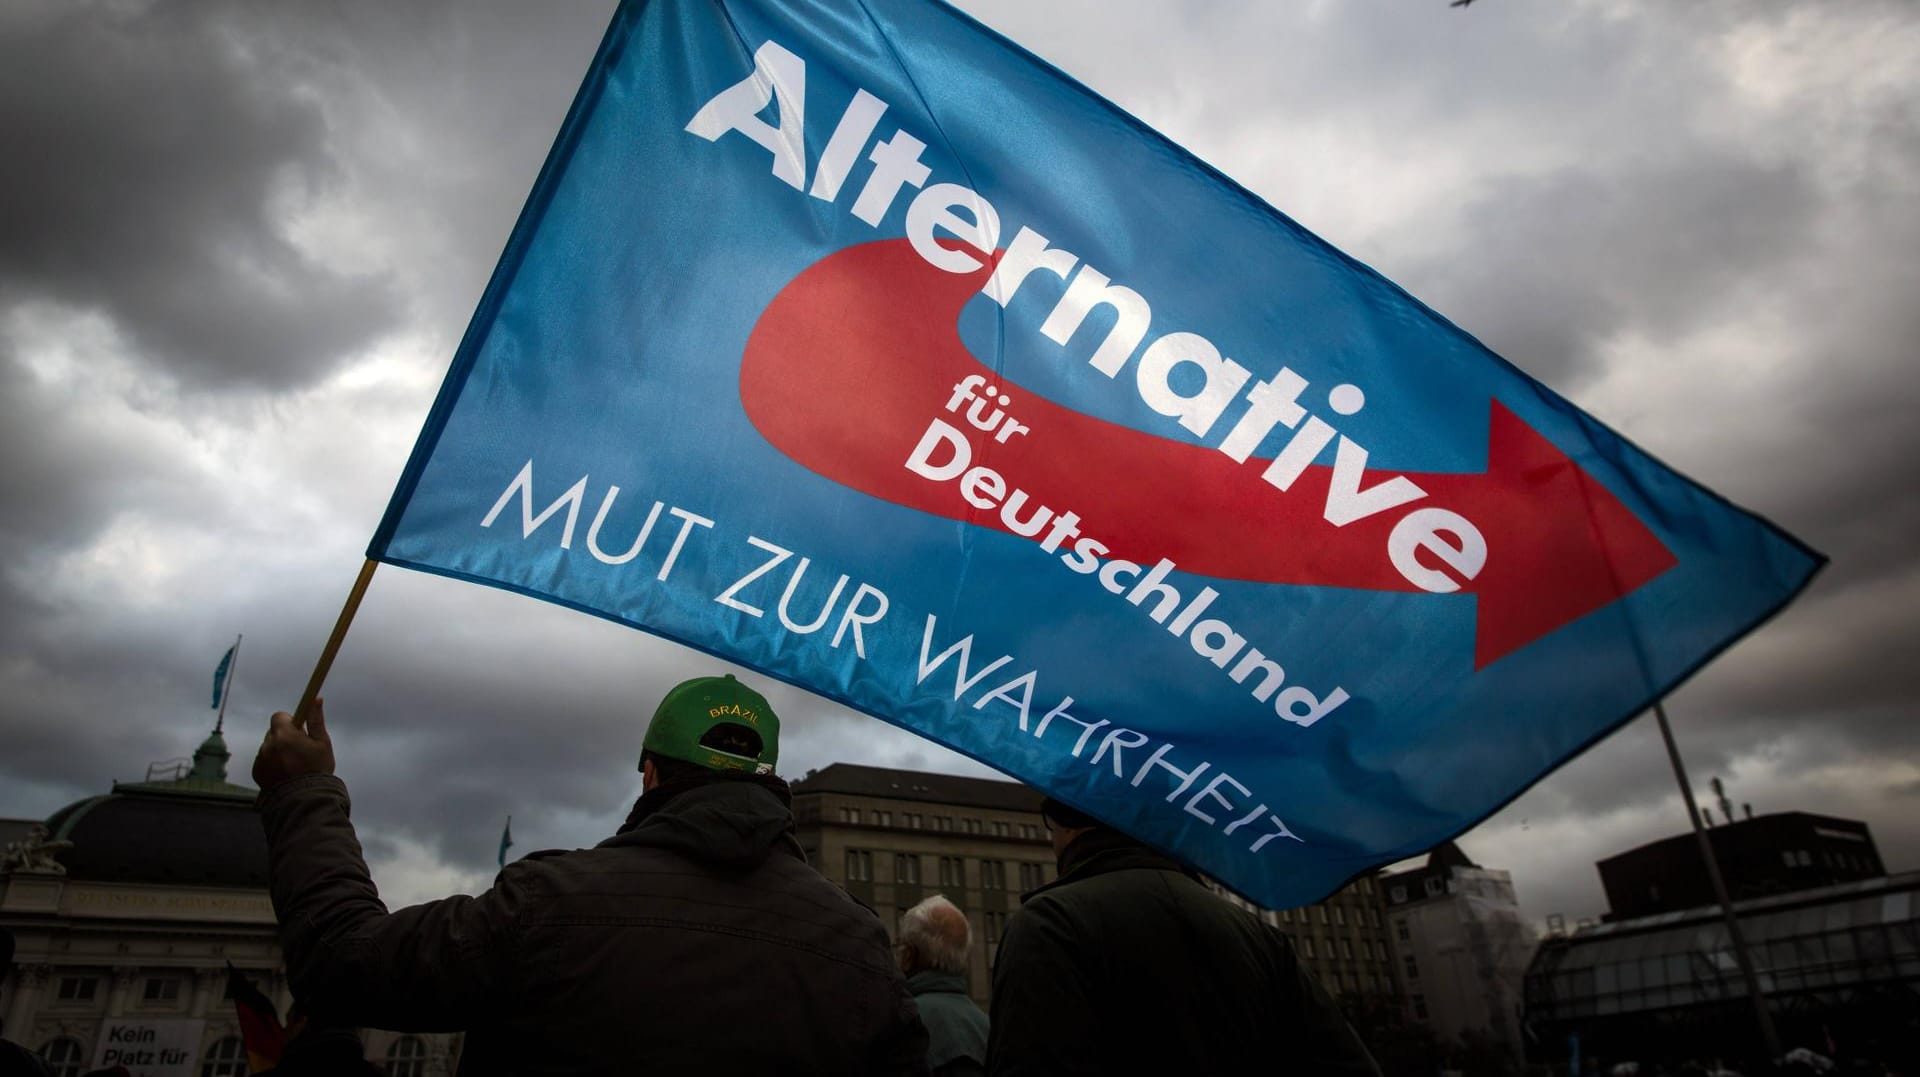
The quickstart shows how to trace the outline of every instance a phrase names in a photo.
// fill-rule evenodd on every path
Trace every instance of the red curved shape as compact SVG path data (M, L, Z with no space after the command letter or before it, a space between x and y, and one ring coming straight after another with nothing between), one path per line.
M1112 556L1149 564L1165 556L1186 572L1229 579L1387 591L1417 591L1388 560L1387 535L1405 510L1381 513L1336 529L1321 517L1332 468L1315 465L1284 493L1260 479L1267 460L1235 461L1211 447L1175 441L1068 409L996 377L960 341L957 319L990 273L951 274L927 265L904 239L844 248L803 271L768 305L749 338L741 369L741 400L751 422L778 451L837 483L906 507L1013 533L998 512L964 501L957 481L934 482L904 466L933 419L942 419L968 436L973 463L990 467L1027 496L1023 519L1038 506L1078 514L1082 532L1106 543ZM1441 505L1474 520L1489 544L1488 564L1466 590L1478 595L1476 669L1632 591L1677 563L1669 550L1598 482L1496 400L1491 405L1488 471L1471 475L1406 473L1430 495L1406 507ZM983 375L1012 401L1002 408L1030 430L1001 444L946 407L955 385L970 374ZM1397 473L1368 471L1368 487Z

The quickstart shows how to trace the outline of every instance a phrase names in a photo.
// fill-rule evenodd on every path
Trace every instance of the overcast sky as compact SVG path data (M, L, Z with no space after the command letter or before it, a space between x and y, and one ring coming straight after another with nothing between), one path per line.
M972 0L962 6L1163 131L1674 466L1827 552L1834 564L1797 603L1669 699L1698 787L1717 775L1757 811L1804 809L1867 819L1891 868L1920 868L1920 560L1920 65L1920 9L1909 1L1571 0L1207 2ZM236 632L246 633L228 727L242 778L266 715L296 700L477 298L609 15L611 2L246 4L13 0L0 10L0 786L0 816L37 817L191 750L209 727L208 678ZM645 718L666 686L715 662L639 633L504 592L382 568L328 685L329 716L378 882L396 902L486 885L503 816L513 813L517 849L588 844L609 833L638 789L633 767ZM1600 913L1596 859L1686 825L1650 718L1579 757L1462 840L1481 863L1510 870L1530 915ZM957 755L789 688L773 686L789 776L838 760L985 774Z

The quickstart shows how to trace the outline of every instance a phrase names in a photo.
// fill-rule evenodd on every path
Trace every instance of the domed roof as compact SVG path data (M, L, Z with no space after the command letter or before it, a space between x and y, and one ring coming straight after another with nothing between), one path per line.
M45 820L51 840L72 841L73 846L56 854L69 879L265 889L267 885L268 849L260 821L252 806L255 790L225 781L226 746L217 731L196 750L191 768L170 779L114 784L112 792L70 804Z

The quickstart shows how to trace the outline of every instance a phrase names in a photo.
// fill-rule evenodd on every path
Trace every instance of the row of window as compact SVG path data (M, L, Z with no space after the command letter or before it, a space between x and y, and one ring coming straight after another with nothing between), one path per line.
M1317 958L1354 960L1357 956L1361 960L1367 960L1371 955L1372 960L1383 963L1388 959L1385 945L1377 940L1368 941L1362 940L1356 947L1350 939L1317 940L1312 936L1300 936L1296 942L1302 956L1309 959Z
M851 882L873 882L873 851L861 849L847 849L845 855L845 880ZM904 885L919 885L923 882L921 854L896 853L894 857L893 882ZM937 885L947 888L965 888L965 858L949 856L936 857ZM1007 861L980 859L979 864L979 888L986 890L1007 890ZM1018 887L1023 891L1039 887L1045 882L1044 864L1020 861L1016 864Z
M918 812L901 812L899 825L907 829L986 835L1039 840L1044 836L1040 825L1028 823L1015 824L1000 820L985 820L973 817L928 816ZM866 823L881 827L895 826L895 812L884 809L865 810L855 807L840 807L839 820L842 824L859 825Z
M1290 925L1297 922L1302 925L1308 925L1317 921L1320 925L1347 926L1350 920L1356 926L1378 927L1379 923L1378 911L1370 907L1353 908L1351 918L1345 905L1323 903L1318 905L1297 909L1267 910L1261 915L1267 922L1278 925ZM1235 899L1234 904L1250 908L1245 902Z
M208 1049L199 1069L200 1077L245 1077L250 1071L242 1040L235 1035L217 1041ZM386 1074L390 1077L423 1077L428 1050L424 1041L414 1036L403 1036L392 1042L386 1053ZM39 1054L55 1077L78 1077L85 1070L85 1049L77 1039L62 1036L54 1039L40 1047Z
M1341 971L1330 974L1322 974L1320 978L1322 985L1337 994L1344 995L1363 991L1370 994L1390 993L1393 987L1387 978L1370 972L1357 974Z
M62 1003L90 1002L99 998L101 976L80 974L60 977L55 990L55 1001ZM181 997L185 978L178 975L149 976L144 980L140 997L142 1004L163 1005L177 1002ZM223 999L231 1000L231 993L223 993Z
M1863 854L1839 853L1822 851L1819 858L1822 865L1829 868L1842 868L1863 873L1873 873L1879 870L1878 864L1871 858ZM1793 850L1782 850L1781 856L1784 864L1789 867L1812 867L1815 859L1807 849Z
M1437 876L1428 876L1423 881L1424 896L1433 897L1452 890L1451 880L1444 880ZM1407 887L1399 884L1391 888L1389 895L1390 904L1404 904L1409 898Z

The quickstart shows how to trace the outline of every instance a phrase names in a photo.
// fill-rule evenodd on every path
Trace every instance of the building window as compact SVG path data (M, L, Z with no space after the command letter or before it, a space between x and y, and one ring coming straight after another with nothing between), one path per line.
M1346 920L1343 907L1337 905L1332 909L1333 921L1336 926L1345 926Z
M854 849L849 849L846 853L846 881L872 881L872 855L870 851Z
M1000 941L1004 930L1005 916L1003 912L990 911L985 914L986 940L990 947Z
M1419 1020L1424 1021L1428 1019L1428 1011L1423 995L1416 994L1411 996L1411 1000L1414 1016Z
M1374 959L1380 962L1386 962L1385 946L1379 941L1375 939L1372 943L1372 948Z
M1403 966L1406 977L1410 980L1418 979L1419 974L1416 961L1413 955L1409 954L1403 956Z
M1407 892L1404 886L1396 886L1391 888L1389 896L1390 903L1396 904L1400 904L1407 901Z
M912 854L896 854L894 864L895 882L900 884L919 885L921 881L919 856Z
M982 820L975 818L969 818L965 820L966 833L978 835L982 833Z
M1347 939L1340 939L1339 943L1342 959L1352 960L1353 954L1351 944Z
M425 1043L418 1037L409 1035L398 1038L390 1045L386 1053L386 1072L389 1077L423 1077L428 1052Z
M97 977L82 976L80 977L63 977L60 981L57 990L57 1000L62 1001L89 1001L96 997Z
M1397 938L1403 942L1410 942L1411 940L1409 925L1407 920L1402 919L1395 922Z
M935 828L940 831L952 831L953 827L953 821L951 817L945 816L940 816L935 818Z
M840 821L844 824L858 825L861 821L861 813L859 808L843 807L839 809Z
M1290 924L1292 921L1292 911L1283 909L1278 911L1277 915L1280 923Z
M249 1072L248 1062L242 1041L239 1037L229 1036L218 1041L209 1048L200 1068L200 1077L245 1077Z
M1442 880L1436 877L1429 877L1424 880L1424 887L1425 893L1429 896L1435 896L1441 893L1443 888Z
M981 870L981 888L987 890L1005 890L1006 884L1005 861L982 860L980 864Z
M180 994L181 981L174 977L150 977L145 982L143 1000L149 1003L164 1003L178 1001Z
M78 1077L83 1071L83 1049L78 1041L69 1037L59 1037L42 1046L39 1053L54 1077Z
M1018 865L1020 889L1024 891L1034 889L1042 885L1042 866L1037 863L1027 863L1023 862Z
M914 829L920 829L923 825L923 817L918 813L905 813L904 817L904 825L909 828Z
M1365 910L1366 914L1366 922L1369 927L1378 927L1378 919L1377 912L1373 907L1369 907Z
M892 811L878 810L874 814L874 820L876 825L889 828L892 824Z
M1010 824L1004 821L994 821L992 824L992 831L995 836L1006 837L1011 836L1011 829Z
M1319 922L1323 925L1328 924L1328 912L1327 907L1323 904L1315 907Z
M1314 942L1313 938L1309 936L1303 936L1301 939L1301 952L1304 957L1311 959L1316 957Z

